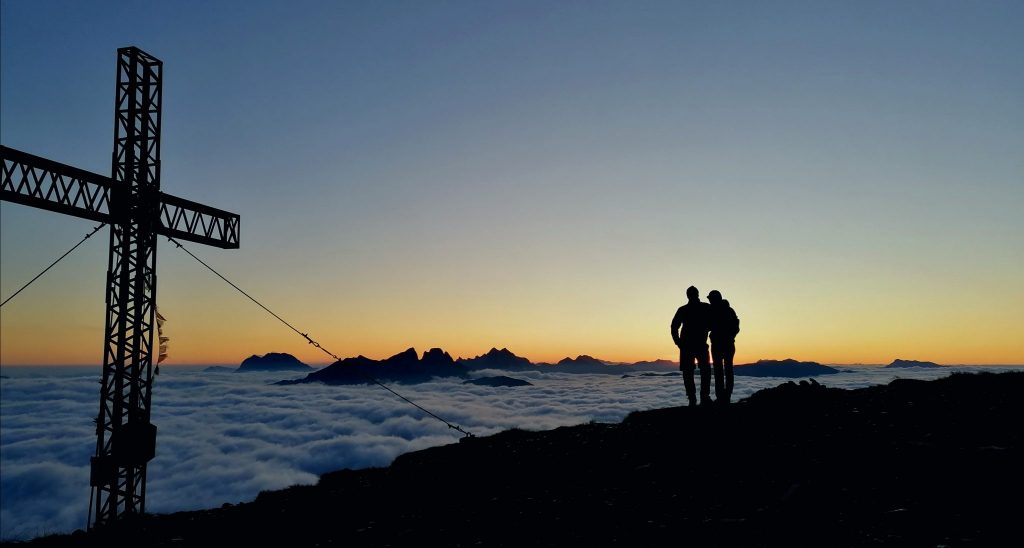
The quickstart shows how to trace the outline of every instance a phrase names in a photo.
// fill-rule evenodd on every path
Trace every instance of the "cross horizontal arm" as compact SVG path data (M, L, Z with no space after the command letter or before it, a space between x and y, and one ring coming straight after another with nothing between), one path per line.
M161 192L160 209L160 227L157 231L162 235L227 249L239 249L240 223L239 215L167 194Z
M0 199L106 223L116 223L119 219L111 205L111 197L121 184L110 178L0 145L0 161L2 165L2 183L0 187ZM160 193L159 224L158 232L162 235L227 249L239 248L240 217L236 214L164 193Z
M114 182L110 178L0 145L0 161L2 165L0 185L0 199L83 218L109 223L113 221L110 197Z

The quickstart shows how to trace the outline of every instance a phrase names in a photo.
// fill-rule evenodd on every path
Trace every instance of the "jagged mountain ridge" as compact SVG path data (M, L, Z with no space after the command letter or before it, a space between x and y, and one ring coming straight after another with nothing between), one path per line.
M524 357L518 356L506 348L493 348L483 355L470 358L453 359L449 353L439 348L432 348L419 356L413 347L383 360L375 360L361 355L340 360L301 379L285 380L278 383L284 385L318 382L326 384L368 384L375 380L406 383L424 382L435 377L465 377L474 371L489 369L503 370L603 374L617 374L643 372L656 372L665 373L678 370L678 363L667 360L642 361L633 363L620 363L603 360L587 355L580 355L575 358L567 357L555 363L534 363ZM804 377L838 372L833 368L813 362L804 362L789 359L780 361L762 360L756 364L736 365L736 375L791 377Z

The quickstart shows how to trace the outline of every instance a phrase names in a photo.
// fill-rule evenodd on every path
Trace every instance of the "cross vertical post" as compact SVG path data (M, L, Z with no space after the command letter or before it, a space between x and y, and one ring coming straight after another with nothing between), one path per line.
M162 62L135 48L120 48L118 52L118 80L116 94L115 132L112 165L114 184L111 205L112 217L107 279L103 374L97 429L96 453L92 460L91 484L94 490L96 513L90 527L113 521L123 513L144 513L146 465L155 453L156 427L150 423L156 284L156 241L159 209L160 171L159 146L162 86Z

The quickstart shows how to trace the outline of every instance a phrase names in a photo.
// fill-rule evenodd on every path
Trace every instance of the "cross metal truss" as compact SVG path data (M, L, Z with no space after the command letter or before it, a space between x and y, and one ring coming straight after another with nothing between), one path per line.
M0 199L105 223L110 226L102 380L99 413L96 419L97 446L91 461L90 527L111 523L126 514L144 513L146 468L155 453L156 428L150 421L156 305L156 237L161 235L223 248L239 248L240 218L235 214L160 192L160 137L163 62L134 47L118 49L114 142L110 178L0 145L2 168Z

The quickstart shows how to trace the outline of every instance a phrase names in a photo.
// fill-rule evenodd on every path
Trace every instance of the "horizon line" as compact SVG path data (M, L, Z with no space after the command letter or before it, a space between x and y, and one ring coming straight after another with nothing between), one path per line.
M102 368L102 364L98 363L28 363L10 364L0 363L0 367L93 367ZM162 367L239 367L241 362L233 363L213 361L207 362L161 363ZM678 360L674 360L662 358L646 359L625 362L621 361L606 360L585 354L575 356L567 356L561 359L576 359L581 356L588 356L609 365L631 366L637 363L646 362L665 361L678 364ZM1024 367L1024 363L946 363L931 362L943 367ZM823 365L839 367L885 367L890 363L869 363L865 362L845 363L795 359L801 362L813 362ZM761 358L755 361L744 363L738 363L734 366L740 366L756 364L760 361L781 361L795 358ZM300 360L303 364L315 367L326 367L336 363L335 361L323 362L307 362ZM557 365L558 361L534 361L527 358L532 365ZM383 361L388 358L368 358L377 361ZM455 360L472 358L454 357ZM928 362L928 360L911 360L916 361ZM366 357L360 354L349 358L361 356Z

